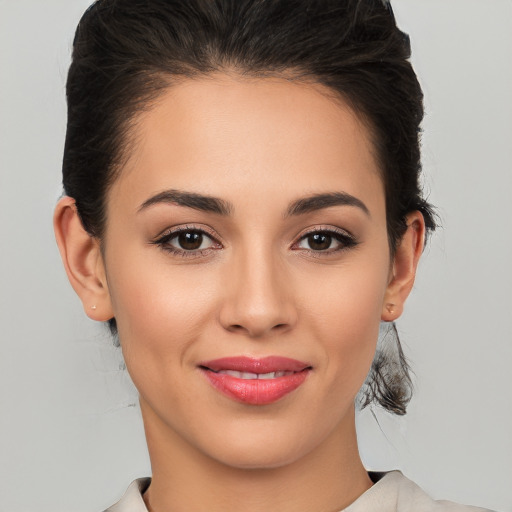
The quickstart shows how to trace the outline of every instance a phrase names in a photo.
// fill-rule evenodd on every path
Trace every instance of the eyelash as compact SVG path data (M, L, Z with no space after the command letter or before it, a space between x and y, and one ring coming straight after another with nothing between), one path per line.
M341 252L352 248L358 245L359 243L353 235L343 230L330 227L330 228L317 227L304 233L294 245L299 243L311 236L320 234L330 237L339 243L339 247L335 249L322 250L304 249L309 252L311 256L319 258ZM299 248L294 250L300 250Z
M221 248L221 244L217 241L213 235L203 228L191 226L184 226L167 232L150 243L158 246L163 250L175 256L186 258L195 258L205 256L214 250ZM309 252L313 257L323 257L344 251L354 247L359 243L354 236L345 231L331 228L316 228L304 233L294 245L296 245L305 240L313 235L325 235L332 238L340 244L338 248L325 250L303 249L302 250ZM212 240L213 246L203 249L190 250L178 249L169 243L183 233L197 233L203 236L205 235ZM301 249L292 249L296 251Z
M220 246L220 243L216 241L215 237L205 229L192 226L185 226L165 232L162 236L150 243L158 246L163 250L175 256L186 258L193 258L205 256L212 251L218 249ZM170 245L171 240L177 238L182 233L197 233L203 236L205 235L212 240L213 246L217 245L218 247L210 247L200 250L199 249L191 250L178 249Z

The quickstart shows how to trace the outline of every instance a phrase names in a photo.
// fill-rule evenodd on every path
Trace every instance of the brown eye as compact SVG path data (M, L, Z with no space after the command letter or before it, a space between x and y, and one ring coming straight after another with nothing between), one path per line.
M306 238L310 249L320 251L330 249L332 241L332 237L328 234L324 233L317 233L310 235Z
M180 249L191 251L200 249L203 243L203 233L196 231L186 231L179 233L175 239Z
M158 246L163 250L170 253L175 256L190 257L195 257L206 256L212 249L221 249L222 245L211 235L199 228L190 228L184 227L166 234L151 243Z
M297 248L308 251L312 253L321 253L332 254L345 249L351 248L358 244L354 237L345 232L330 230L318 230L307 234L302 237L297 244Z

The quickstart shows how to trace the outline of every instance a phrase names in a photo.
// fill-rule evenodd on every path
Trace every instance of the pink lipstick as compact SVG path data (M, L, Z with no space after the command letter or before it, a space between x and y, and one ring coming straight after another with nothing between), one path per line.
M251 405L265 405L275 402L296 389L303 383L312 368L309 364L293 359L277 356L271 356L263 358L253 358L240 356L217 359L200 363L199 367L212 385L218 390L234 400Z

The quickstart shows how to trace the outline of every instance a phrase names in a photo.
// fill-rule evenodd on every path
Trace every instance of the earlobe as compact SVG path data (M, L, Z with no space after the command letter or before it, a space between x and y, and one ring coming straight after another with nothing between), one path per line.
M60 199L55 209L53 223L57 243L68 278L73 288L81 300L86 314L92 319L105 322L114 316L111 303L103 260L98 240L87 233L83 227L73 198L66 196Z
M403 311L405 302L412 289L414 282L418 263L424 247L425 229L425 224L423 216L419 211L414 211L407 215L407 228L397 248L394 256L390 279L385 294L381 317L383 321L390 322L395 320L400 317Z

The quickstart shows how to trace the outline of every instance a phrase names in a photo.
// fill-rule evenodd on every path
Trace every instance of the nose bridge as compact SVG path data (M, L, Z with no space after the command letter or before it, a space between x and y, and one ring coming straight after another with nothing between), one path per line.
M240 249L233 254L233 260L229 270L227 290L222 308L221 320L225 328L232 331L236 330L245 332L251 336L256 337L265 335L276 329L284 330L295 324L296 316L291 298L290 287L283 263L274 249L267 244L249 244L251 245Z

